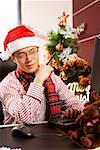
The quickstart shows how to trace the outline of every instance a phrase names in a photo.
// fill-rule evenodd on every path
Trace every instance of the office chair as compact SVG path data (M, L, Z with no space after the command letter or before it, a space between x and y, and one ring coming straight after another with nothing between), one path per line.
M0 82L6 77L8 73L16 69L16 64L9 59L10 60L4 61L0 60ZM2 108L2 104L0 101L0 124L3 124L3 121L4 117Z

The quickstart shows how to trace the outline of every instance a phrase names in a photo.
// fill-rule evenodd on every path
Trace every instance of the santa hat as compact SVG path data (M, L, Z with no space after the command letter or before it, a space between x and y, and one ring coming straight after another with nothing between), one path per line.
M10 58L12 54L20 49L31 46L40 46L41 42L41 41L37 35L36 37L36 34L30 29L26 26L25 25L21 25L9 31L5 39L4 44L4 49L2 53L0 54L0 58L3 60L8 60L9 58L9 56Z

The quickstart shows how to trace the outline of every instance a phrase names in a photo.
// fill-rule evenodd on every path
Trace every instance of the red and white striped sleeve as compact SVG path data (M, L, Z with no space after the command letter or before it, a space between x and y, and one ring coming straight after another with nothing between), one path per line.
M0 97L2 102L5 107L7 112L14 118L18 121L24 122L25 123L30 124L34 121L38 121L39 119L40 109L41 103L43 96L44 91L44 87L35 83L31 83L28 90L26 94L22 95L21 91L20 90L17 86L16 82L8 77L5 81L0 84Z

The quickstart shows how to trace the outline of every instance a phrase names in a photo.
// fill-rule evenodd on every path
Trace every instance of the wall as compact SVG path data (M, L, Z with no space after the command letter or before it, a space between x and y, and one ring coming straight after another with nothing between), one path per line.
M58 30L58 21L57 17L61 15L62 13L62 11L66 11L71 16L68 18L68 22L72 27L72 0L22 0L21 3L21 10L22 17L21 15L22 20L22 24L27 24L33 27L36 31L44 36L47 36L48 32L52 30L56 31L57 28ZM43 63L45 55L43 54L45 53L42 48L41 52L40 57L41 55L40 61Z
M3 44L5 37L6 36L8 31L19 24L20 22L19 17L20 19L19 14L20 10L19 9L19 0L7 0L9 1L5 0L1 0L3 1L0 1L0 51L2 51L4 49ZM13 15L12 13L13 11Z
M92 66L93 59L94 53L94 51L95 37L99 35L100 33L100 12L99 14L100 10L100 0L73 0L73 23L74 27L75 27L82 23L83 22L87 23L86 24L86 28L84 33L80 35L79 42L79 48L78 55L81 57L86 58L84 59L88 60L88 63Z

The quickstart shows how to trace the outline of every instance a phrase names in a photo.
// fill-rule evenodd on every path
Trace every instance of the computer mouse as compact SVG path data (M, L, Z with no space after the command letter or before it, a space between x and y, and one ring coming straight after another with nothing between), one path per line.
M32 132L31 132L30 128L24 125L20 125L13 127L11 131L13 136L17 136L21 137L30 138L34 137Z

